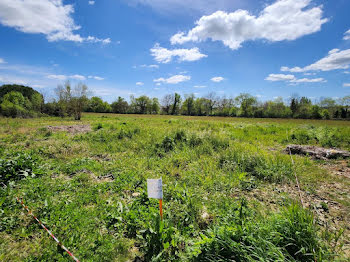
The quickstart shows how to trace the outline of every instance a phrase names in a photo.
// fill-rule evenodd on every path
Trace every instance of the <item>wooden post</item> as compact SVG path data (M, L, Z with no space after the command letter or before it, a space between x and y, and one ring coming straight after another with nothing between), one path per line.
M163 212L162 203L162 199L159 199L159 203L160 213L161 220L163 220Z

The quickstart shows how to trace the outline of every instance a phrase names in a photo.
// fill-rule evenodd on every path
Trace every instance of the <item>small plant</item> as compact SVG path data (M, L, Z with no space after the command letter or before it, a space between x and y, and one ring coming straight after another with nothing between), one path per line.
M321 206L322 208L325 212L329 212L329 208L327 203L325 202L321 202Z
M94 129L93 127L94 131L96 131L102 129L103 127L102 123L98 123L95 127L94 125Z
M9 181L13 181L20 180L26 177L30 176L34 177L35 175L34 173L37 169L37 163L38 159L32 155L27 153L16 153L12 156L10 156L6 159L0 159L0 182L7 184Z

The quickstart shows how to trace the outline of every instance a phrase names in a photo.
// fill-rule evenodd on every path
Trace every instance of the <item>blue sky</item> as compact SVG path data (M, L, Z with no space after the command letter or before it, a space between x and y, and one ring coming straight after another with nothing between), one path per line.
M315 100L321 97L342 97L350 94L350 0L327 1L315 0L168 0L75 0L0 0L0 84L14 83L30 85L48 98L52 97L54 88L69 79L72 83L82 81L88 85L93 94L111 102L119 96L127 98L131 95L146 95L160 98L166 94L176 92L183 94L195 93L198 97L213 92L221 96L231 97L246 92L265 100L281 96L286 99L293 94L305 95Z

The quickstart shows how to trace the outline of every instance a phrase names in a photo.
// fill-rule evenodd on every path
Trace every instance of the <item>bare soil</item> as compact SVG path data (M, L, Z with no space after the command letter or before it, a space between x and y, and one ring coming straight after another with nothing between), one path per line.
M53 132L64 131L73 134L82 133L86 133L92 131L92 130L90 125L75 125L67 126L63 125L61 126L47 126L47 129Z

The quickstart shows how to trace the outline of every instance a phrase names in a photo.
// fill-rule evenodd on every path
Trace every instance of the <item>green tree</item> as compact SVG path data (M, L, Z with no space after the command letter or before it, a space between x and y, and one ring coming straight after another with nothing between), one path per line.
M87 103L87 106L86 111L88 112L103 113L107 111L108 109L106 106L105 102L99 97L93 96L95 97L91 97Z
M81 83L77 84L73 90L72 90L69 80L63 85L65 86L59 85L55 90L58 97L58 106L60 111L59 115L63 117L64 115L73 116L75 120L80 120L82 113L88 102L88 87Z
M213 92L210 93L205 97L206 101L205 99L205 104L207 115L212 115L215 105L216 107L217 102L217 98L215 93Z
M189 94L191 95L185 95L185 99L182 106L182 110L183 114L188 115L194 115L195 113L195 98L194 94Z
M40 112L42 111L43 103L44 105L44 100L42 95L38 93L33 93L30 99L30 100L32 104L32 109L35 111Z
M5 94L3 98L0 106L2 114L7 117L11 117L15 118L16 117L24 117L28 115L28 109L26 109L26 106L28 106L29 100L23 96L20 92L12 91L6 94Z
M168 94L164 96L161 101L162 109L163 113L168 114L170 114L171 106L174 99L173 100L173 95L169 94Z
M173 97L173 102L171 112L172 115L178 114L179 113L179 109L181 106L181 96L177 93L175 93Z
M151 106L150 111L151 114L159 114L160 108L160 106L158 98L153 98L151 102Z
M117 100L118 101L113 102L111 106L112 108L112 112L115 113L124 114L128 112L129 108L128 102L123 98L119 96Z
M137 98L131 97L131 107L133 108L133 112L139 114L145 114L149 112L149 108L151 107L151 101L149 97L144 95Z
M249 94L245 93L241 94L235 98L236 103L240 106L240 116L246 117L250 117L254 116L254 108L257 104L257 99Z

